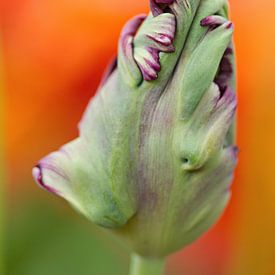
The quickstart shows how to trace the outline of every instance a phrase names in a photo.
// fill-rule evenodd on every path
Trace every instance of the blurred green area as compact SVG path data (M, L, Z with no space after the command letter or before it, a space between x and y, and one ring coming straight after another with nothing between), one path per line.
M49 196L46 192L47 200L43 196L32 194L20 199L12 200L8 206L6 227L5 248L6 275L120 275L127 274L128 252L115 241L110 241L108 235L100 230L73 211L65 202L58 200L53 196L49 200Z

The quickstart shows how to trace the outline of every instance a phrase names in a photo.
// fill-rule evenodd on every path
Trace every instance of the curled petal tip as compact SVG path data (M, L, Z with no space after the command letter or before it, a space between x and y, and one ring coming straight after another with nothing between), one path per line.
M32 169L32 173L33 177L38 185L42 188L50 192L55 194L59 194L59 192L54 188L49 186L44 182L43 177L42 169L40 164L39 164Z
M133 37L134 37L138 29L144 20L147 16L146 14L141 14L132 18L125 26L122 31L121 35L122 41L126 40L128 36Z
M160 57L160 53L169 53L174 52L175 49L173 45L176 29L175 15L170 14L163 14L152 18L148 18L141 27L134 40L134 58L143 76L143 79L147 81L154 80L158 77L158 73L161 67Z
M233 27L233 23L231 22L229 22L226 26L227 29L232 29Z
M133 41L137 31L140 27L147 15L143 14L136 16L129 21L122 30L119 45L118 66L123 73L124 79L130 86L135 86L139 84L142 80L142 76L136 62L134 58L134 54Z
M211 16L208 16L203 19L200 21L200 25L203 27L209 27L211 31L212 30L224 24L225 28L228 29L232 29L233 27L233 23L231 21L227 22L229 21L225 18L221 16L215 15Z

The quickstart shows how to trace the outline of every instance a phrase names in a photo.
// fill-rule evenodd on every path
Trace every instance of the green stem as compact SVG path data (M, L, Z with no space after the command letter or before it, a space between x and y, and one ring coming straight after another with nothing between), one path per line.
M164 270L165 263L165 259L151 258L145 258L136 254L132 254L131 259L130 271L129 275L162 275Z

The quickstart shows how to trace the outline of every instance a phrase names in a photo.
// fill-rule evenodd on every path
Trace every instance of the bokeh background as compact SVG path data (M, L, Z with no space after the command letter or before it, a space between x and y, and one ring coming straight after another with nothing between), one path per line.
M65 202L43 191L36 186L31 177L31 168L41 157L78 135L76 126L89 99L95 91L105 66L116 51L119 32L126 20L137 13L148 11L148 0L115 0L103 1L81 0L0 0L1 48L3 65L5 94L4 102L5 118L5 149L4 153L5 201L4 263L7 275L113 275L127 274L128 262L128 254L126 250L93 225L75 213ZM271 0L231 0L231 12L235 27L235 38L238 62L238 91L239 99L238 122L238 144L240 148L240 159L233 187L233 196L229 206L218 224L199 240L184 250L172 255L169 259L166 273L171 275L275 275L275 74L275 2Z

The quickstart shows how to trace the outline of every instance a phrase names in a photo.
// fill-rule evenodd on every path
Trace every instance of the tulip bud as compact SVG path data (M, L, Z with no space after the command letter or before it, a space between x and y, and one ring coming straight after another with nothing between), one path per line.
M45 189L62 197L94 223L110 229L124 240L133 251L145 257L164 257L195 240L213 224L221 214L230 197L230 186L237 157L237 150L234 144L234 116L236 108L234 55L232 43L233 24L228 20L227 0L150 0L151 14L136 16L127 23L122 31L119 43L118 57L107 71L95 97L91 100L79 125L79 137L43 159L38 164L33 170L34 177L39 185Z

